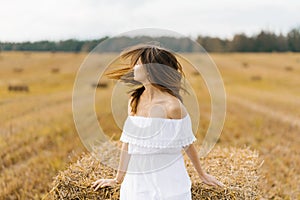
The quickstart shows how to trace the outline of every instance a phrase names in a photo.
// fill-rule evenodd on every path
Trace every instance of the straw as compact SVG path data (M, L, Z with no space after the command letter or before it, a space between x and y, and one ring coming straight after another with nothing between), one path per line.
M258 152L249 148L238 148L232 147L226 148L216 147L205 157L200 159L203 169L208 173L214 176L220 181L226 185L224 188L210 186L203 184L192 164L190 160L184 152L185 165L191 178L192 184L191 192L193 200L203 199L205 200L236 199L259 199L261 196L260 186L261 182L261 174L260 169L264 161L259 158ZM116 174L116 170L110 167L119 162L119 155L117 149L109 150L110 145L113 144L120 149L121 144L119 141L108 144L103 144L98 151L105 153L101 160L94 158L100 154L89 154L83 153L76 162L72 164L65 170L58 173L53 182L53 187L48 196L52 199L96 199L107 200L105 199L115 200L119 199L120 184L110 187L105 187L101 188L96 191L91 186L94 181L101 178L114 178Z

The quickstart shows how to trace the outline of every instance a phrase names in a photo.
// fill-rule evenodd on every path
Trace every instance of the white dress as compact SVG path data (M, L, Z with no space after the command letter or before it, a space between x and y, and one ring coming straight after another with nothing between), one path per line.
M130 158L125 177L120 188L120 200L191 200L191 181L189 176L185 167L183 156L181 152L182 148L194 142L196 138L193 133L190 117L188 113L183 119L173 119L137 116L128 116L125 122L120 140L128 144L128 151Z

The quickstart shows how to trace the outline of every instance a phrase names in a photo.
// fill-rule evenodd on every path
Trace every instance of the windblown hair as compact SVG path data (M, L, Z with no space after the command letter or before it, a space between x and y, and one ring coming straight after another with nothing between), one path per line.
M156 45L146 44L139 44L128 48L121 52L120 57L124 59L132 58L129 66L107 72L106 74L108 78L115 79L119 80L123 82L128 83L139 86L141 86L128 92L132 98L130 103L131 107L131 112L136 114L138 105L139 99L145 88L141 82L134 80L134 76L133 69L134 66L140 58L142 63L146 70L148 74L148 78L150 82L153 86L174 96L178 98L182 103L182 98L179 93L180 89L182 89L187 92L181 85L182 76L185 76L181 65L178 61L175 56L171 51Z

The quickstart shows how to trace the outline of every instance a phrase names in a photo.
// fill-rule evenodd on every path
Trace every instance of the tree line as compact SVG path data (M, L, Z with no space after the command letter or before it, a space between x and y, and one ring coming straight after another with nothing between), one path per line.
M258 34L251 37L249 37L244 34L235 34L232 40L223 40L219 38L215 37L204 37L198 36L197 42L201 44L207 51L218 52L285 52L289 51L294 52L300 52L300 27L298 28L294 28L285 35L281 34L277 35L275 33L268 31L262 31Z
M72 52L91 52L97 45L101 43L101 48L96 49L97 51L106 52L118 52L128 46L143 42L152 41L150 40L156 41L160 44L175 51L188 52L203 51L203 49L196 45L193 41L188 38L176 38L164 36L160 37L139 36L133 37L123 36L110 39L108 36L95 40L79 40L73 39L57 41L51 41L23 42L19 43L13 42L0 42L0 50L5 51L48 51L55 52L59 51ZM234 35L233 39L222 39L217 37L203 36L198 36L196 40L206 51L211 52L285 52L289 51L294 52L300 52L300 27L298 27L290 30L286 35L280 34L278 35L270 31L260 31L259 33L249 37L243 33L237 34Z

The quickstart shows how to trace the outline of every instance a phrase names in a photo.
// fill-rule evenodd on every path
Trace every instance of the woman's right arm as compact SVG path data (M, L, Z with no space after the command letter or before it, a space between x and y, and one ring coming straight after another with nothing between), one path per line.
M123 180L127 170L128 165L130 158L130 154L128 154L128 143L123 143L122 146L121 151L119 164L118 171L116 175L115 180L119 183L121 183ZM132 99L132 96L128 101L128 115L131 115L131 108L130 103Z
M107 186L112 186L116 184L117 183L122 183L123 180L127 170L128 165L130 158L130 154L128 154L128 143L123 143L122 145L120 158L118 170L115 178L113 179L99 179L94 182L93 183L92 187L95 187L94 191L98 190L100 188Z
M99 179L94 182L93 183L92 187L95 187L95 191L105 186L112 186L117 183L122 183L123 180L125 176L130 158L131 157L129 153L128 155L128 143L122 143L118 170L115 178L113 179ZM130 105L130 101L129 99L128 106L128 113L129 115L131 110Z
M115 179L118 183L122 183L123 180L127 170L128 165L130 158L130 154L128 154L128 143L123 143L122 145L120 157L119 165L117 173Z

